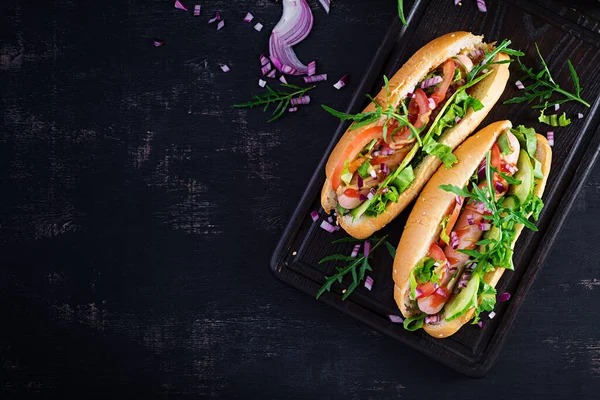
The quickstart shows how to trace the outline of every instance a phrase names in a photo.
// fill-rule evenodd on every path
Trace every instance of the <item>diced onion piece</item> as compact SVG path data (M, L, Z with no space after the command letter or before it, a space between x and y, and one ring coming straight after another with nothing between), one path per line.
M410 92L409 91L406 95L407 98L411 98L411 99L416 97L416 95L414 93Z
M547 137L548 143L550 146L554 146L554 132L552 131L548 131L547 133Z
M352 258L356 258L357 257L360 250L361 244L359 243L354 246L352 252L351 251L351 256Z
M370 253L371 247L371 242L367 240L364 242L363 251L363 255L366 257L368 257Z
M230 69L227 65L223 64L220 65L220 66L223 72L229 72L230 70Z
M326 12L328 14L329 14L330 8L330 0L319 0L320 3Z
M283 12L281 18L272 31L269 41L269 50L271 59L276 68L284 73L292 75L303 75L308 73L308 66L304 65L298 58L292 48L306 38L313 26L313 16L310 8L306 0L283 0ZM286 72L281 68L285 65L290 66L292 71Z
M306 105L310 103L310 97L309 95L305 95L300 97L294 98L292 98L290 102L291 105Z
M219 22L217 26L217 30L218 30L222 29L225 25L225 21L223 20L219 21Z
M159 47L163 45L164 45L164 40L158 39L154 38L156 39L153 39L153 43L154 47Z
M266 77L271 78L275 78L276 76L276 69L272 69L266 76Z
M327 80L327 74L318 74L320 75L307 76L303 77L305 83L313 83Z
M450 244L451 248L455 250L458 248L459 244L459 240L458 236L456 232L452 231L450 234Z
M467 217L467 221L469 225L474 225L475 222L472 214L469 214L465 217Z
M259 32L263 29L263 24L259 23L258 23L254 25L254 29Z
M581 113L578 113L578 118L581 119L585 116Z
M221 19L219 12L216 12L215 17L209 20L208 23L211 24L217 21L220 21Z
M349 77L348 73L347 75L346 73L340 80L333 85L338 90L342 88L347 84Z
M375 170L373 169L371 169L370 172L371 177L375 179L377 178L377 174Z
M436 315L429 315L425 317L424 322L425 323L427 324L432 323L436 323L440 321L441 319L440 315Z
M557 111L559 110L560 106L559 104L555 104L554 106L554 110Z
M261 66L264 66L270 64L270 62L268 58L262 54L261 53L260 60Z
M246 16L244 18L244 22L248 23L252 21L254 18L254 17L249 11Z
M494 183L494 187L497 192L500 193L504 193L506 190L507 189L503 183L499 181L498 181Z
M487 12L487 8L484 0L477 0L477 4L479 11L483 12Z
M321 228L326 231L330 233L332 233L335 231L335 227L328 222L324 220L323 220L320 225Z
M299 109L296 107L290 107L288 110L288 112L295 112Z
M457 5L461 5L462 6L461 0L454 0L455 6Z
M176 0L174 4L174 7L178 9L185 10L183 11L188 11L188 9L180 0Z
M261 68L261 71L263 76L267 74L268 72L272 70L272 67L269 61L268 63Z
M461 118L457 116L456 118L455 116L455 123L457 124L461 122Z
M493 319L496 315L497 314L493 311L489 313L488 317L491 319Z
M364 186L364 182L362 177L361 177L359 173L357 177L357 181L358 189L360 190Z
M400 324L404 322L403 318L397 315L389 314L388 317L389 318L391 322Z
M480 222L479 225L479 229L483 231L489 231L491 229L491 225L490 223Z
M282 83L286 84L288 83L285 77L285 75L281 75L279 79Z
M434 100L430 98L428 98L428 101L429 107L431 110L435 109L436 105Z
M319 218L318 212L315 210L313 210L310 214L311 217L314 222L316 222Z
M525 88L525 87L521 81L519 80L518 79L515 83L515 84L519 90L524 90Z
M265 87L265 86L267 82L265 80L261 79L260 78L258 82L260 87Z
M498 298L498 302L503 302L507 301L511 298L511 294L508 292L503 292Z
M476 324L481 328L483 328L483 323L484 322L480 321Z
M374 281L372 277L368 276L365 278L365 282L364 287L371 292Z
M194 10L193 15L195 16L199 16L201 11L201 6L202 5L198 4L194 6Z
M333 224L333 219L330 215L327 219L328 222Z
M434 77L427 79L421 83L421 89L424 89L432 86L442 82L443 80L444 79L440 76L434 76Z
M308 70L307 74L308 76L312 76L315 75L316 71L316 61L311 61L308 65Z

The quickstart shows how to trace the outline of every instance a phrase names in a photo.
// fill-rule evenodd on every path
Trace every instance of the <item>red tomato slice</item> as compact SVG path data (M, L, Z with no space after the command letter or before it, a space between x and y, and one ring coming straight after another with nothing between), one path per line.
M416 296L416 299L419 299L427 297L431 295L435 290L434 285L430 282L426 282L428 283L419 284L417 287L418 291L419 289L420 294Z
M432 243L427 254L427 257L433 258L434 260L445 263L446 261L446 257L444 252L436 243Z
M415 95L409 104L409 116L412 110L415 115L413 125L417 130L426 124L427 124L431 111L427 97L427 96L423 90L418 87L413 94Z
M447 91L452 81L456 67L455 62L451 59L449 59L444 62L442 69L443 69L443 81L438 85L433 93L430 97L435 102L436 106L444 100Z
M437 308L448 300L449 294L450 294L448 289L444 287L440 287L440 288L436 290L432 295L431 293L431 300L429 306L432 308ZM439 293L442 292L444 293Z
M382 135L384 129L380 126L376 127L373 127L366 130L357 135L344 151L341 158L332 175L332 186L334 190L337 190L341 183L341 175L344 169L344 165L346 161L353 158L370 142L374 139L379 139Z

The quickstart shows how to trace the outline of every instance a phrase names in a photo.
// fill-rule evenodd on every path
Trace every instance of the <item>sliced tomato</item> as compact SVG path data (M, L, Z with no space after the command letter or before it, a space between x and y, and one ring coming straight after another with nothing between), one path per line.
M424 298L431 295L435 290L434 285L430 282L425 282L427 283L420 284L416 287L419 291L419 293L416 297L416 299L419 299Z
M343 152L339 162L332 174L332 186L334 190L337 190L341 183L341 175L344 170L344 166L346 161L353 158L369 143L374 139L379 139L382 135L384 129L380 126L367 129L356 136Z
M433 258L435 260L441 262L445 264L446 260L446 257L444 252L436 243L432 243L427 254L427 257Z
M430 97L434 101L436 106L443 101L446 95L448 89L453 79L456 66L452 59L447 59L444 63L442 67L443 81L439 83L435 90Z
M357 190L352 188L348 188L344 190L343 194L348 197L355 198L361 197L360 196L360 192Z
M434 310L433 314L437 313L447 301L450 294L450 291L445 287L440 287L430 296L429 307Z
M423 90L418 88L414 91L414 95L415 95L409 104L409 116L413 116L414 120L410 122L412 122L414 127L418 129L427 124L431 111L427 97L427 96Z

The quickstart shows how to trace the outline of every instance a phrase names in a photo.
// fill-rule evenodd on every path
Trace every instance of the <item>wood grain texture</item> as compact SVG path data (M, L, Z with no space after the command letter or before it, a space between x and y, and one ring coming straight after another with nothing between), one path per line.
M352 86L338 92L329 85L346 73L356 78L365 70L395 12L395 1L385 0L334 2L328 17L313 0L314 32L296 49L302 61L316 59L331 80L314 91L314 104L269 125L260 110L236 110L230 106L258 92L258 55L267 49L268 34L279 18L281 6L268 0L202 2L201 18L173 9L171 0L84 2L65 0L32 3L19 0L0 4L0 161L2 196L0 202L0 309L3 315L0 336L0 388L3 398L19 398L26 394L98 397L156 397L169 395L224 398L413 398L427 389L429 393L474 399L485 398L594 398L600 388L600 338L593 305L600 301L600 276L597 270L600 211L600 169L598 165L578 198L556 246L519 315L516 326L495 368L484 380L468 380L272 278L267 266L275 245L338 122L318 109L320 101L342 110L347 104ZM266 27L259 34L240 20L248 10ZM218 9L227 22L221 31L205 23ZM154 36L166 40L163 48L152 47ZM233 71L224 75L218 64L227 63ZM476 7L475 2L463 1L463 8Z

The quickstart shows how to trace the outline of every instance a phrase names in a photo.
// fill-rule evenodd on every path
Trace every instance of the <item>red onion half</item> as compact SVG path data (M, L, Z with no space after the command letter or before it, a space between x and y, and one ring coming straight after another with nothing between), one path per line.
M309 6L305 0L283 0L283 13L281 19L272 31L269 43L270 56L273 63L277 69L284 73L294 75L303 75L308 73L308 66L304 65L297 57L292 47L304 40L311 30L313 25L313 16Z

